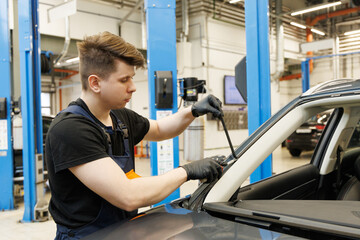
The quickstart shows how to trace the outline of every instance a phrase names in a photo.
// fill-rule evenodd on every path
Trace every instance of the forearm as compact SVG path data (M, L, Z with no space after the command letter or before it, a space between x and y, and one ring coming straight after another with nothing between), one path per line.
M172 138L177 136L183 132L191 123L195 118L191 112L191 107L188 107L181 110L176 113L164 118L154 121L153 119L150 123L151 126L149 132L144 139L152 141L159 141Z
M184 168L177 168L159 176L135 178L136 179L128 179L125 174L117 164L109 157L101 159L77 166L69 169L76 177L90 189L115 206L127 211L131 211L140 207L148 206L163 200L187 180L187 173Z
M114 160L109 157L107 157L69 168L69 169L83 184L100 196L115 206L127 211L131 211L140 207L152 205L164 199L189 179L207 179L210 181L221 175L222 169L218 162L210 158L197 161L187 164L182 167L174 169L160 176L146 177L132 179L128 179L120 167L116 164Z
M129 187L131 196L129 200L132 202L131 207L132 209L136 209L140 207L148 206L154 204L163 200L184 183L187 179L187 174L183 168L177 168L162 175L150 177L145 177L137 178L130 180Z

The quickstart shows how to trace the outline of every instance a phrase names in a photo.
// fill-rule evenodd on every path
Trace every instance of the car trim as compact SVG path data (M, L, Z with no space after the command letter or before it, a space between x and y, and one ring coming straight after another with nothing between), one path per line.
M320 144L319 144L315 147L313 157L312 155L311 163L319 167L322 165L323 159L328 148L331 139L334 133L335 129L336 129L343 114L344 110L343 108L336 108L328 121L328 122L324 130L322 135L321 135L319 140Z
M338 221L338 216L344 211L350 214L354 210L360 208L360 202L354 201L341 201L345 204L339 205L339 201L298 200L245 200L235 204L236 206L229 202L209 203L204 204L204 209L211 215L236 221L236 217L240 217L244 220L249 219L263 221L270 223L269 230L275 230L272 226L272 224L281 225L274 228L278 229L282 226L290 227L309 229L323 234L326 236L337 236L335 235L360 238L360 233L359 224L351 223L349 222L345 224ZM299 211L300 215L294 215L291 211L295 209L310 209L315 203L317 207L319 207L325 212L327 207L340 214L328 214L326 216L332 216L330 220L315 216L313 214L307 215L306 211ZM270 210L274 207L274 211Z

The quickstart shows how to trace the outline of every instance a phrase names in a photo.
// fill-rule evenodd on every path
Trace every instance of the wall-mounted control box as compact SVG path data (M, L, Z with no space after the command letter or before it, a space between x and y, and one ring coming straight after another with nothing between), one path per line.
M0 98L0 119L6 119L7 117L7 103L6 98Z
M170 71L155 71L155 107L158 109L171 109L173 106L173 81L172 72Z

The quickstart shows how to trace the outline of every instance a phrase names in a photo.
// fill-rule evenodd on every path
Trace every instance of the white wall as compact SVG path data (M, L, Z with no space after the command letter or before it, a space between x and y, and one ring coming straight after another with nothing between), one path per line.
M78 0L77 11L75 15L70 16L70 35L71 39L77 39L81 40L84 36L96 34L100 32L108 31L118 35L119 31L118 24L121 18L125 16L130 8L120 9L110 5L105 5L90 1ZM49 23L47 19L47 10L55 5L65 2L61 0L39 0L39 27L41 34L61 37L65 37L65 20L61 19ZM123 23L121 31L123 38L137 47L141 49L141 20L140 11L133 13L125 23ZM135 79L140 94L136 94L130 104L131 108L148 117L148 111L144 108L148 107L143 104L148 102L147 91L147 75L145 70L138 70ZM66 85L71 87L61 88L62 104L62 108L65 108L71 101L75 100L80 96L81 90L79 75L76 75L70 79L61 81L62 86ZM56 108L56 112L60 110L60 100L59 89L58 87L55 96Z
M75 15L70 16L70 37L73 39L82 39L86 35L92 35L100 32L107 31L117 34L119 33L118 28L118 21L128 13L129 9L130 8L120 9L110 5L100 4L95 2L82 0L78 0L77 11ZM47 16L47 10L52 7L65 1L53 0L40 0L39 5L39 28L41 34L64 37L65 35L65 20L60 19L50 23L48 23ZM131 15L128 21L123 24L122 29L122 37L133 44L137 47L141 48L141 23L139 11Z
M359 67L360 61L360 54L356 54L352 55L348 55L339 57L339 72L337 77L336 73L336 69L334 69L333 58L329 58L319 59L314 60L314 67L313 71L310 75L310 86L314 86L319 83L325 82L333 79L340 78L360 78L360 71Z
M189 37L188 39L191 44L191 69L186 72L187 76L183 74L183 64L180 64L179 77L195 77L206 80L206 86L207 92L216 96L223 102L223 81L224 75L235 75L234 70L235 66L242 58L246 54L245 33L244 29L227 23L220 22L204 15L190 18ZM218 126L216 121L205 121L205 145L205 157L217 154L229 154L227 139L223 131L218 131ZM232 139L234 145L238 145L246 138L248 134L247 130L230 130L229 133ZM178 67L183 57L182 52L178 52ZM200 94L199 99L203 98Z

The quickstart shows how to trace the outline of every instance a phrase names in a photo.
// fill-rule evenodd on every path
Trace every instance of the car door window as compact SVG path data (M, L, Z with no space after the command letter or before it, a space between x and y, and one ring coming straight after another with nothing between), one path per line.
M333 110L328 110L326 111L317 113L311 117L306 121L289 136L285 140L282 145L277 148L272 154L273 160L273 173L276 174L310 163L314 150L323 132L331 114Z
M360 121L359 121L356 126L354 130L353 134L350 140L347 148L349 149L356 148L360 147Z

